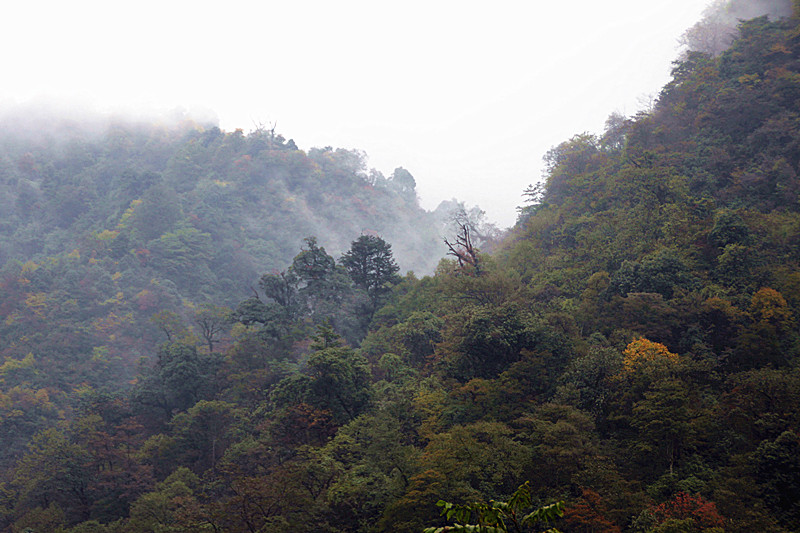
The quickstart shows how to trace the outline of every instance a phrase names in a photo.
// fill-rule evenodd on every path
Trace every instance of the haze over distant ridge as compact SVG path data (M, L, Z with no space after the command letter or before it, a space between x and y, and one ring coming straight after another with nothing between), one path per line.
M285 137L299 139L301 149L326 145L366 151L371 165L386 174L401 165L416 177L422 204L429 209L454 196L484 208L491 219L504 226L512 224L525 187L540 178L542 156L550 147L580 131L600 131L609 112L636 113L643 95L657 91L669 77L670 62L678 56L678 37L701 16L706 0L574 2L528 5L506 0L484 7L446 1L433 4L413 0L393 9L363 1L260 4L240 0L212 8L184 1L164 3L145 0L133 6L87 0L67 4L56 2L15 3L7 9L0 45L16 53L6 54L0 103L10 104L30 101L38 95L74 99L104 110L154 109L164 112L181 107L218 121L224 130L274 124Z

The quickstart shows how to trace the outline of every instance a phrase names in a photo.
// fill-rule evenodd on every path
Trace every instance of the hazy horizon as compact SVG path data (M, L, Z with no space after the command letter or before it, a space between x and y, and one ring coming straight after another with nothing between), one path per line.
M387 175L401 165L414 175L422 205L428 210L453 197L484 209L489 219L501 226L513 225L523 189L540 178L544 152L581 131L600 132L609 113L634 114L669 78L671 62L679 56L679 36L701 16L706 0L657 1L645 4L628 0L611 0L601 5L586 1L532 6L517 2L501 2L489 8L445 2L433 4L410 2L394 8L366 2L276 4L230 3L223 11L181 2L165 4L146 1L126 8L98 2L16 4L1 38L6 52L8 82L0 91L0 105L26 104L43 98L84 104L102 111L151 109L163 113L178 108L217 119L222 130L251 130L258 125L276 125L276 131L295 140L301 149L326 146L363 150L369 157L368 165Z

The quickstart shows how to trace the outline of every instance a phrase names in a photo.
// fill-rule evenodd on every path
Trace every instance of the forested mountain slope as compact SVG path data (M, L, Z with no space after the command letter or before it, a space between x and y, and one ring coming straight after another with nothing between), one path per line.
M28 354L61 368L60 385L76 386L86 380L97 386L110 376L89 376L85 371L104 360L129 379L136 360L161 342L148 318L164 309L190 318L195 307L207 304L233 306L248 295L262 273L286 269L304 238L314 235L338 257L359 234L379 235L391 240L402 268L430 273L446 250L441 242L442 215L424 212L417 203L414 178L400 167L388 178L366 168L362 152L328 148L303 151L270 130L260 129L246 135L239 131L228 133L187 120L157 123L84 116L75 119L24 109L6 113L0 124L0 269L3 321L0 325L4 356L21 359ZM123 361L123 369L111 362Z
M680 310L682 305L698 314L700 301L726 301L744 313L750 308L753 295L766 286L779 292L792 309L798 304L798 233L800 139L797 37L793 18L771 23L765 16L740 25L741 37L718 59L691 51L675 68L673 81L664 88L654 109L629 120L612 114L604 136L579 135L548 152L549 174L545 189L527 191L534 203L522 209L516 233L503 254L505 264L519 272L535 291L547 295L548 303L579 314L583 331L597 330L607 334L619 326L633 326L639 332L689 351L699 343L730 362L745 367L765 363L765 353L748 353L735 338L723 334L713 339L701 334L687 335L687 329L698 329L698 318ZM794 352L776 346L770 356L773 363L786 363ZM645 304L653 313L649 327L640 313L622 312ZM616 311L627 324L609 319Z
M155 241L166 233L185 232L187 239L210 243L213 252L184 276L188 286L207 285L206 291L224 292L217 283L250 283L254 271L286 267L302 237L315 234L336 253L346 250L354 235L365 233L381 234L393 241L403 269L431 272L437 262L439 236L423 230L432 223L417 205L414 178L401 167L387 178L365 165L365 154L351 149L313 148L306 153L274 131L262 128L245 135L240 131L224 132L212 125L197 124L190 119L148 122L87 116L69 119L23 108L0 116L0 132L3 239L0 243L0 261L29 259L82 247L100 254L88 239L87 232L121 253L131 248L149 250L155 260L168 263ZM208 279L202 277L219 264L228 263L228 278ZM191 239L195 232L209 235Z
M263 273L251 294L234 304L230 316L211 304L189 317L154 299L148 308L164 342L148 358L126 392L101 387L113 343L98 346L84 364L98 378L66 388L73 366L52 354L53 369L19 350L0 367L3 441L13 443L1 458L0 525L8 531L110 532L181 531L419 532L426 526L445 526L435 502L505 501L527 480L533 507L564 500L566 512L555 526L563 532L788 532L800 530L800 341L797 324L800 308L800 119L800 11L794 17L744 21L731 47L714 55L688 51L652 109L631 118L612 116L603 135L580 134L550 151L546 186L532 189L514 232L493 256L482 253L469 223L448 238L452 259L441 262L432 277L399 276L387 235L353 237L340 259L327 253L321 238L293 244L294 259ZM22 264L5 279L3 305L28 311L3 315L20 346L27 327L88 309L78 295L86 280L67 271L101 264L121 234L142 243L137 211L124 201L104 229L107 248L77 248L60 259ZM55 312L46 292L28 288L72 276L77 288L64 287ZM76 317L74 328L61 321L53 336L91 335ZM154 242L134 260L157 265L162 251ZM212 229L186 224L173 230L206 233ZM223 145L237 134L212 134ZM175 195L194 198L169 181ZM235 272L237 257L222 261ZM130 322L130 336L145 330ZM111 312L95 328L112 323Z

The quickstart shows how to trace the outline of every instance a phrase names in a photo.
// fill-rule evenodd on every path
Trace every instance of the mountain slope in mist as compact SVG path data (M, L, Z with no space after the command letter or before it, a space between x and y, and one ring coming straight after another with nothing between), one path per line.
M107 170L118 184L103 191L80 162L109 158L50 142L41 149L76 154L50 167L29 148L3 167L17 178L8 210L25 203L44 212L7 238L6 254L34 253L32 261L7 263L0 279L3 350L0 387L0 530L69 533L142 533L156 531L407 533L448 528L440 499L464 521L476 519L458 504L493 501L485 519L563 500L566 513L554 523L520 523L519 531L666 533L670 532L791 533L800 529L800 127L800 10L791 17L745 20L728 48L716 55L692 50L680 60L653 108L633 117L611 116L603 135L578 134L547 153L547 183L531 190L513 233L491 256L475 248L481 233L465 223L451 245L454 259L440 262L433 276L398 278L383 243L366 237L361 244L383 253L383 273L370 285L355 252L337 264L314 240L307 240L287 271L264 276L216 339L198 339L219 324L216 307L192 309L186 295L223 294L238 275L236 253L217 268L214 230L237 237L233 252L273 254L247 240L282 209L298 224L347 203L329 188L334 184L358 198L358 191L393 190L399 205L411 205L412 176L399 169L390 179L358 177L354 153L324 149L303 154L267 131L251 136L192 128L177 132L176 150L148 151L160 138L114 134L105 146L124 162L146 151L155 163ZM131 355L156 326L140 318L155 313L162 339L125 387L118 387L117 358ZM86 194L118 201L102 213L81 202ZM48 178L70 164L74 180L53 190ZM363 318L356 343L347 338L352 317ZM245 204L234 224L214 211L216 205L236 213ZM49 253L77 233L69 251ZM258 191L253 199L230 193L239 190ZM29 225L47 229L44 241ZM48 206L76 206L48 213Z
M156 312L169 311L189 318L202 303L233 307L252 291L262 274L287 269L306 237L313 236L336 259L361 234L379 236L389 242L401 269L431 272L445 252L439 232L445 228L441 213L428 213L418 206L413 175L399 167L389 178L366 168L363 152L318 147L305 152L272 130L259 129L249 134L230 132L184 119L167 122L140 122L79 115L68 116L26 109L6 113L0 121L0 275L2 355L20 361L29 353L54 370L48 385L66 387L130 377L137 358L150 354L163 337L149 319Z
M58 116L36 116L31 111L8 113L0 123L0 181L5 237L0 244L0 263L67 250L69 246L86 245L87 232L114 231L130 241L130 248L144 248L162 234L182 228L210 234L216 256L233 247L243 262L254 266L257 271L285 267L302 236L316 235L334 254L346 250L352 239L362 233L378 234L391 241L403 269L430 272L437 265L440 248L437 235L427 229L437 227L417 205L414 178L402 169L387 178L365 166L365 155L355 150L313 148L306 153L273 131L261 129L246 135L240 131L228 132L186 120L169 124L105 120L101 118L65 119ZM121 222L122 217L130 208L132 219ZM252 273L234 281L251 281ZM152 218L149 213L158 211L160 218Z

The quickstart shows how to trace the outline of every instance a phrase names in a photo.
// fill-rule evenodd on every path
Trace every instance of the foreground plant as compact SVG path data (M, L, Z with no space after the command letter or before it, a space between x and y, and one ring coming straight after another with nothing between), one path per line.
M422 533L456 533L465 532L488 533L538 531L532 528L538 525L545 525L564 515L564 502L562 501L538 508L527 514L523 513L531 507L531 497L528 481L517 489L507 502L491 500L487 503L477 503L465 505L454 504L440 500L436 505L442 508L441 515L455 522L452 526L434 527L426 528ZM560 533L556 528L549 528L544 533ZM473 520L477 523L471 524L465 523Z

